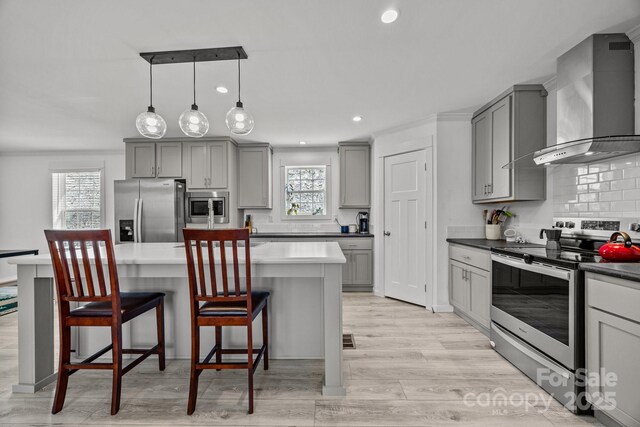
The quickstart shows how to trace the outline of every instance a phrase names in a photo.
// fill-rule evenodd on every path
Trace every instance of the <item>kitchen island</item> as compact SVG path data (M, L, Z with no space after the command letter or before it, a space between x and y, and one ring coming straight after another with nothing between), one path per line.
M342 266L346 260L338 244L334 242L269 242L251 246L252 289L271 291L269 306L270 328L270 354L273 359L298 359L323 358L325 363L323 395L345 395L342 374L342 303L341 296ZM190 314L185 250L183 245L172 243L133 243L117 245L115 249L121 291L144 291L155 290L165 292L165 333L167 358L190 359ZM18 258L11 262L17 265L19 292L18 296L19 382L12 387L14 392L33 393L55 380L54 357L54 301L53 271L49 254L32 257ZM124 347L149 345L155 338L155 320L152 314L122 325ZM110 338L108 328L81 328L74 343L76 357L81 358L104 346ZM224 345L228 348L246 345L246 330L242 328L225 328ZM213 344L213 330L202 339L201 350L204 356ZM254 345L258 347L261 343L260 328L255 328ZM240 262L244 263L244 251L239 249ZM217 264L220 260L219 253L215 255ZM232 259L229 247L227 259Z

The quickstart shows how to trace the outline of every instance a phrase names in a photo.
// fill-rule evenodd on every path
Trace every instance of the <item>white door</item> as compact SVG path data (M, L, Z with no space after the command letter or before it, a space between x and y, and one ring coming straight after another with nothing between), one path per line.
M426 302L426 218L425 200L426 196L426 155L425 150L385 157L384 193L385 227L384 231L385 283L385 296L424 306Z

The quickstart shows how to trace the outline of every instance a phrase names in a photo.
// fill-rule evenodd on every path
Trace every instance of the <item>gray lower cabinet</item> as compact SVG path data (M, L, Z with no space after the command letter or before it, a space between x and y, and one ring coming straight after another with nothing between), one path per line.
M589 376L587 387L587 398L595 409L596 415L606 426L610 418L622 425L640 427L640 399L637 388L640 383L640 309L640 283L591 273L586 274L586 366ZM592 378L600 378L593 382Z
M449 298L454 311L486 335L489 335L490 321L490 308L491 288L490 255L489 251L454 245L450 245L449 254Z
M506 91L474 113L472 120L472 199L474 203L488 203L504 201L544 200L546 196L546 170L541 167L537 169L530 158L528 162L519 162L506 169L505 165L522 156L546 147L546 91L542 85L516 85Z
M303 239L290 237L274 238L261 238L256 235L252 235L251 240L256 242L283 241L291 242L310 241L332 241L337 242L340 246L346 259L346 263L342 265L342 279L343 291L348 292L371 292L373 289L373 237L341 238L332 239L320 238L307 238Z
M370 146L368 142L339 142L340 178L340 201L339 208L369 208L371 204L371 187Z
M238 208L257 208L272 209L272 147L268 144L240 144L238 150Z
M125 174L127 178L182 178L182 144L179 142L155 142L141 141L132 138L130 139L125 139L126 145L125 157L126 169Z

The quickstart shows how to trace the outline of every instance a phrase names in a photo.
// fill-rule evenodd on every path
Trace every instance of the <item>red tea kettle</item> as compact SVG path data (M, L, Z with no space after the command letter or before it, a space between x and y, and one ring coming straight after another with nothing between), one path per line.
M599 248L599 253L601 257L608 261L623 262L629 262L640 261L640 248L633 245L630 236L624 232L616 232L611 235L610 241ZM619 237L623 238L622 242L617 241Z

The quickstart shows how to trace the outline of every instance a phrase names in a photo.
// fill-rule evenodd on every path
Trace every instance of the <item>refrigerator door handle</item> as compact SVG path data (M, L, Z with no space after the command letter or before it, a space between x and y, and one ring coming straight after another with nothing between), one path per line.
M138 206L139 200L137 197L134 202L133 223L133 231L132 229L133 235L133 239L134 243L138 243L138 226L137 228L138 222Z
M138 201L137 216L137 227L138 239L138 243L139 243L143 242L141 228L142 230L142 215L143 203L143 199L139 199Z

